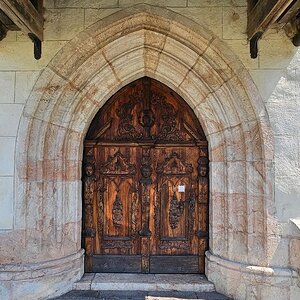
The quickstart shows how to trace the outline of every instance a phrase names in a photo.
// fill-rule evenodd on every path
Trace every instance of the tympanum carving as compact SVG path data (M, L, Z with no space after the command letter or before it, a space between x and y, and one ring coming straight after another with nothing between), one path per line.
M159 132L155 138L159 140L168 141L180 141L184 140L184 138L181 131L179 130L178 125L179 120L178 119L178 112L171 103L168 103L165 97L157 93L153 93L152 96L152 104L155 108L161 112L161 114L162 124Z
M138 102L142 99L140 95L130 95L129 97L129 101L121 105L116 111L116 113L119 118L119 123L117 131L118 137L118 139L122 140L131 139L138 139L142 137L142 133L138 132L135 127L133 123L133 116L132 111Z

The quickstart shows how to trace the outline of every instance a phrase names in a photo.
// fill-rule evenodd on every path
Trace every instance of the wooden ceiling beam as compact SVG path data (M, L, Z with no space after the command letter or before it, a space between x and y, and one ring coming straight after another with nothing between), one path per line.
M4 12L0 10L0 24L1 22L3 27L4 26L7 30L16 31L20 30L7 16L3 13Z
M249 41L253 37L259 32L263 33L263 32L267 30L269 26L276 22L294 0L259 0L254 7L248 14L248 20L247 31Z
M34 34L41 42L43 39L43 25L44 21L42 16L35 8L29 0L0 0L0 8L20 29L23 32L27 35L30 34Z
M40 9L41 7L42 0L36 0L39 5L35 6L28 0L0 0L0 8L11 21L24 33L31 39L34 44L34 57L39 60L41 56L41 43L43 39L43 30L44 20ZM38 9L35 8L38 7Z
M258 53L258 41L262 36L265 31L274 23L284 15L285 13L294 2L300 0L258 0L252 9L248 13L248 18L247 29L248 39L250 42L250 48L251 58L256 58Z

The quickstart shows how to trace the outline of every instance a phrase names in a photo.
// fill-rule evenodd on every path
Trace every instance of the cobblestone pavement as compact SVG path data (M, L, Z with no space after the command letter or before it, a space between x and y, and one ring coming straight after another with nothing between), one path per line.
M98 299L107 300L180 300L191 299L214 300L228 300L232 299L216 292L181 292L163 291L157 292L135 291L95 291L89 290L87 291L72 291L66 294L53 299L58 300L100 300Z

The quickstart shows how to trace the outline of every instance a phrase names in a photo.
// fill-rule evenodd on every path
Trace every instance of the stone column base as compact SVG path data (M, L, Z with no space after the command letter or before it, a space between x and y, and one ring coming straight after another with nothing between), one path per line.
M31 264L18 264L0 265L0 298L12 300L15 299L29 300L36 299L45 299L63 294L71 290L73 283L81 278L84 272L83 258L84 250L81 249L80 251L72 255L55 260Z
M241 263L231 261L214 255L207 251L206 254L206 274L209 280L215 283L216 291L238 300L247 299L255 299L272 300L276 299L285 300L300 300L300 293L299 274L294 270L287 268L282 268L264 267L248 265Z

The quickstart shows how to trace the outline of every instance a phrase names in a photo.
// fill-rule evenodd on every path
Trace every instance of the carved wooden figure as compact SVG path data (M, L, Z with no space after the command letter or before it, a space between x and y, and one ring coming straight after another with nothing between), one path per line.
M204 273L204 253L208 246L208 159L207 142L201 126L192 111L179 95L156 80L144 77L124 87L109 100L94 118L85 140L83 188L84 210L83 241L87 256L85 267L87 272L127 272L160 273Z

